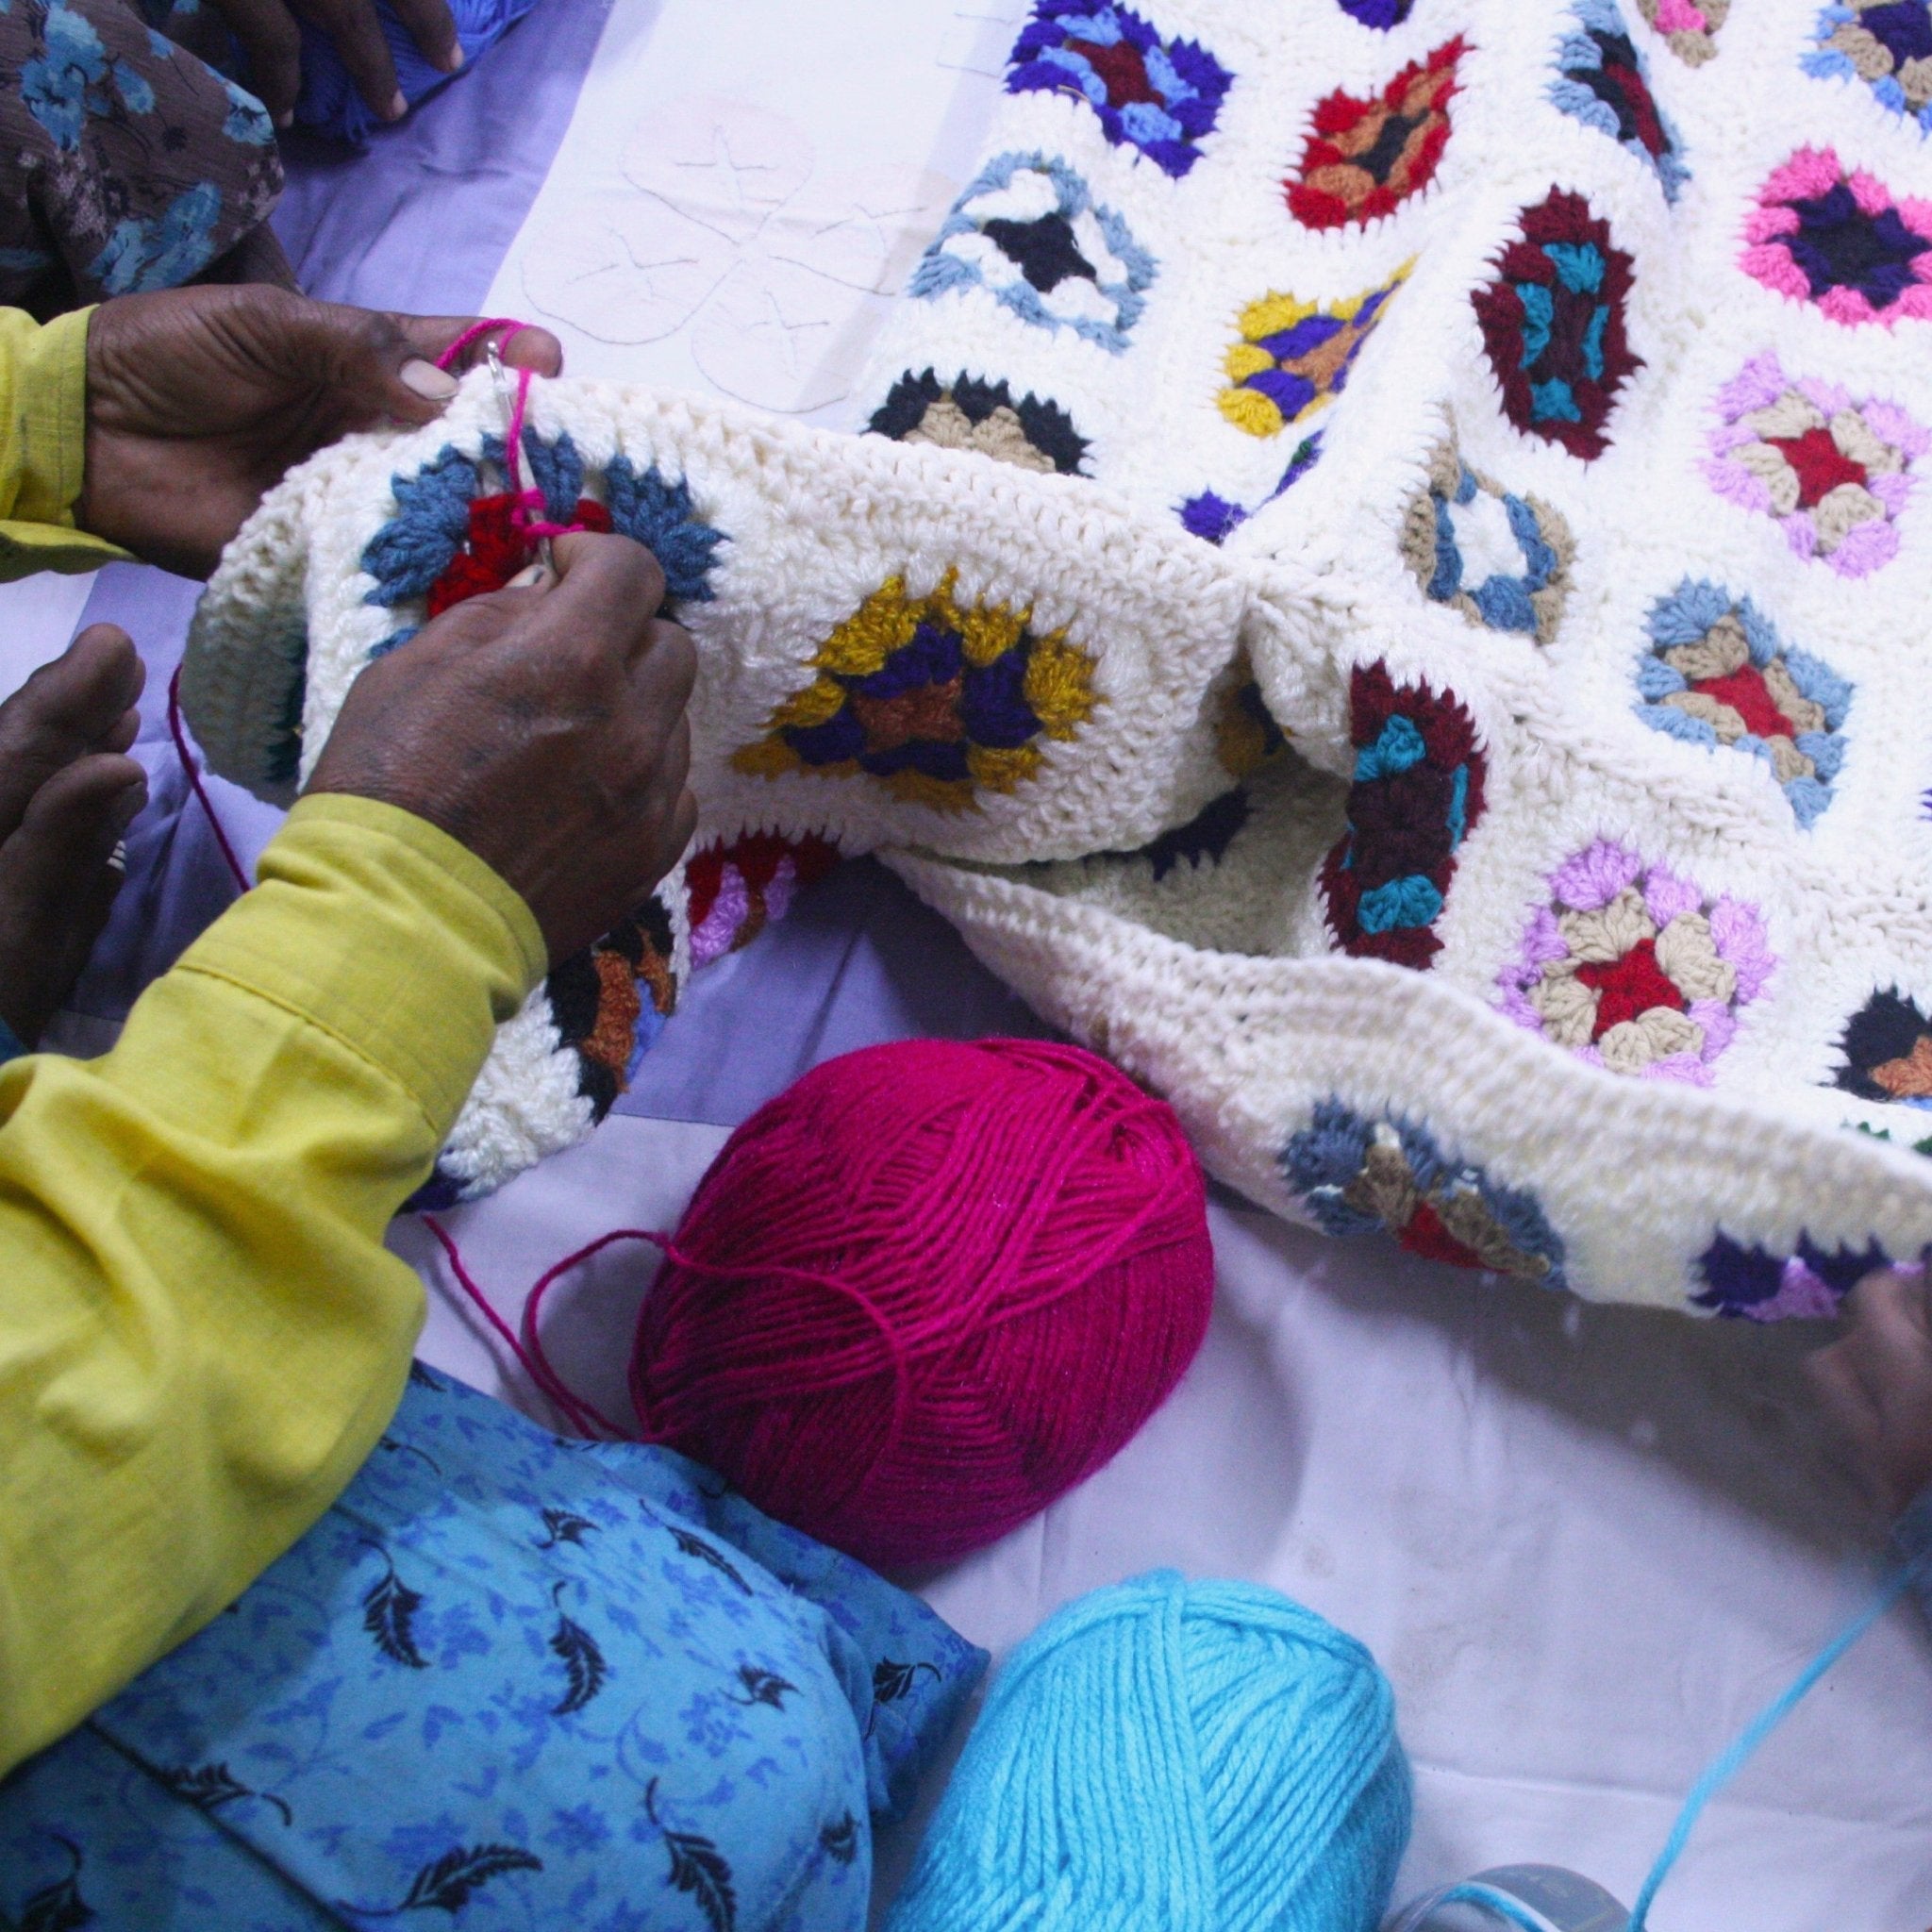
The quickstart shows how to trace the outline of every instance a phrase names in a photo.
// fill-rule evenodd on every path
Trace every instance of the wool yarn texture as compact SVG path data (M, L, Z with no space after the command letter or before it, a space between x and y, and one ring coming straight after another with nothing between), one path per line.
M1091 1053L1058 1044L996 1039L971 1043L916 1041L869 1048L823 1063L741 1125L700 1183L642 1307L632 1371L632 1397L644 1436L700 1459L769 1512L879 1569L946 1561L997 1540L1108 1462L1161 1404L1199 1348L1210 1315L1214 1272L1200 1168L1172 1110Z
M693 970L752 934L834 856L875 851L1045 1018L1173 1102L1209 1171L1271 1209L1321 1229L1584 1294L1749 1319L1828 1316L1867 1269L1918 1258L1932 1232L1932 662L1921 640L1932 546L1932 0L1757 0L1748 8L1608 0L1299 0L1291 24L1265 0L1035 0L1016 38L989 148L886 324L858 435L810 429L698 398L568 380L534 386L521 452L555 522L625 529L657 549L702 662L691 715L700 843L642 929L576 963L508 1029L441 1164L451 1193L477 1193L590 1129ZM277 796L298 784L361 666L515 564L499 406L476 376L436 425L347 441L288 477L228 552L198 615L182 695L215 769Z
M886 1925L894 1932L1374 1932L1387 1905L1411 1826L1411 1789L1387 1680L1365 1647L1312 1612L1266 1588L1240 1582L1191 1582L1169 1571L1097 1591L1061 1610L1018 1650L999 1674Z

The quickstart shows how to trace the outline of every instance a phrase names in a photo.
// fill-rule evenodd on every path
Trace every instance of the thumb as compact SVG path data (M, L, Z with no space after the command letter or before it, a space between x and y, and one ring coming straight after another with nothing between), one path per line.
M415 427L432 421L458 391L458 379L427 358L390 314L338 305L315 303L310 320L335 394L337 407L353 426L369 426L384 418Z

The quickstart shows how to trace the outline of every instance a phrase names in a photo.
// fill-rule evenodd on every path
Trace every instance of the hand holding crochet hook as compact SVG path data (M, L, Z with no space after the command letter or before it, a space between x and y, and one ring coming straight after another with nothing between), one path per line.
M87 414L84 485L75 513L81 527L176 573L203 577L258 504L291 467L349 433L388 422L417 427L434 419L456 392L458 375L490 353L470 318L406 316L327 304L260 286L213 286L129 295L100 306L90 318L87 341ZM501 342L502 361L544 376L561 370L561 345L542 328L515 327Z
M620 923L676 860L695 829L696 807L689 788L690 738L685 708L695 675L695 650L684 629L655 615L663 598L663 574L648 551L624 536L575 531L555 540L553 576L536 564L509 588L465 601L425 627L407 648L374 662L353 687L308 785L309 792L347 791L391 803L440 825L495 869L531 907L554 963L571 957Z

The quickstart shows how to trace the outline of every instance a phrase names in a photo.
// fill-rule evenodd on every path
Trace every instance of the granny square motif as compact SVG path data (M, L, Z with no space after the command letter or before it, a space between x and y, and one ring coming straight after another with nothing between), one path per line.
M554 521L626 531L654 547L702 659L691 721L702 827L691 860L627 927L557 973L504 1034L442 1162L445 1191L476 1193L588 1130L673 1009L684 974L749 937L840 855L876 851L1041 1013L1173 1100L1213 1172L1272 1209L1328 1231L1586 1294L1753 1319L1828 1314L1867 1268L1918 1257L1932 1232L1932 10L1916 0L1037 0L1019 27L989 146L888 321L852 435L805 429L708 401L572 380L535 386L520 463ZM474 378L438 425L348 441L288 478L229 550L197 617L183 694L217 770L287 798L363 664L522 562L496 400Z

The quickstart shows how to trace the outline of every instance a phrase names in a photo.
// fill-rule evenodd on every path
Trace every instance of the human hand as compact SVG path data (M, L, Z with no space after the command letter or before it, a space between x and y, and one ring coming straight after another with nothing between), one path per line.
M72 988L105 922L123 875L111 861L116 843L146 799L142 766L125 755L137 737L143 669L125 631L100 624L82 631L61 658L40 669L0 707L0 1020L31 1047Z
M1857 1284L1846 1301L1852 1326L1843 1338L1812 1357L1807 1368L1826 1412L1845 1439L1859 1470L1889 1516L1898 1514L1932 1479L1932 1297L1924 1267L1878 1270Z
M258 285L198 287L114 298L94 310L89 328L85 471L76 517L81 526L170 570L205 577L241 525L291 466L349 432L391 421L415 427L435 418L458 386L434 361L470 325L470 318L404 316L317 302L276 289ZM548 375L561 369L561 346L546 330L516 330L503 346L505 361ZM487 352L478 341L464 358L466 366Z
M278 128L290 126L301 84L301 22L306 22L327 36L373 115L390 123L403 118L408 105L400 91L392 55L385 38L374 0L209 0L247 55L249 88L261 101ZM445 73L458 73L464 59L448 0L391 0L396 15L429 64Z
M624 536L578 533L555 540L556 579L545 588L512 588L465 600L433 620L404 646L373 663L351 687L307 791L353 793L394 804L441 826L491 866L531 907L554 964L581 951L634 911L688 845L695 825L685 708L693 684L696 654L685 630L654 615L663 599L663 575L649 551Z

